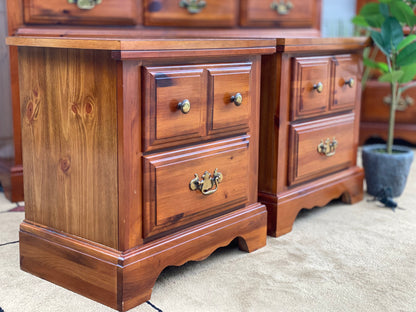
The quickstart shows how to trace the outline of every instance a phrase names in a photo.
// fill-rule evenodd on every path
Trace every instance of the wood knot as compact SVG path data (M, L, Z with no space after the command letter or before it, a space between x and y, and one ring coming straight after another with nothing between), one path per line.
M59 160L60 167L62 171L66 174L67 174L71 166L71 164L70 157L64 157Z
M77 104L73 104L71 107L72 112L77 115L78 113L78 105Z
M39 106L40 100L37 92L35 96L35 91L33 91L33 95L32 96L29 100L26 105L26 109L25 114L28 122L31 123L37 119L39 111Z

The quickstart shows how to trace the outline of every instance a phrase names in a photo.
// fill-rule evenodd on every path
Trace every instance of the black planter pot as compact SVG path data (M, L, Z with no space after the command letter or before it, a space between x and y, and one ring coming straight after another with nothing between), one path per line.
M375 144L371 145L363 146L362 151L362 158L367 188L367 193L374 196L378 196L382 190L391 189L392 193L392 197L397 197L401 195L404 190L413 159L413 151L409 148L402 146L393 145L393 154L390 154L377 152L377 150L385 150L386 146L385 144Z

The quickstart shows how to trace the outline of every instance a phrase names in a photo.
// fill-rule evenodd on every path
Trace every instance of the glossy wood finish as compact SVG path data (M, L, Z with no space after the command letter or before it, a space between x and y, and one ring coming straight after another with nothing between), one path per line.
M21 227L21 268L123 312L149 299L153 285L160 272L167 266L205 258L217 248L238 237L243 250L251 251L266 245L266 207L258 203L258 142L261 52L275 53L275 40L165 40L139 40L123 39L111 40L20 38L8 38L8 43L19 45L19 58L24 155L26 199L26 215ZM148 149L145 125L155 111L163 116L154 126L163 135L176 130L183 123L190 122L204 129L204 134L195 141L183 141L180 133L167 145L153 145ZM169 110L172 101L189 83L193 86L186 90L200 95L200 113L189 120L179 120ZM231 105L232 109L246 108L247 112L236 116L231 129L219 127L209 134L219 116L205 117L215 111L229 113L225 105ZM208 194L190 188L190 182L198 175L201 180L206 170L212 175L216 171L222 174L221 182L207 187ZM239 107L235 106L229 99L240 88L244 97ZM183 52L181 57L166 57L165 51ZM197 84L193 85L192 80L180 81L195 73ZM205 51L209 56L195 57L192 52ZM218 82L209 77L213 74L226 76ZM240 52L233 56L228 55L229 50ZM132 51L131 47L143 48ZM114 45L122 50L113 50ZM205 116L201 123L200 114Z
M205 0L205 6L196 13L190 13L186 7L180 7L180 0L144 0L144 25L149 26L153 26L196 27L231 27L236 26L238 15L238 0L231 0L227 1L217 0Z
M278 41L277 49L282 52L263 57L262 68L262 80L260 146L265 147L260 149L259 186L259 199L268 207L268 235L279 236L290 231L297 214L301 209L324 205L341 196L342 200L353 203L362 199L363 193L363 172L356 164L360 107L359 101L361 64L358 57L366 43L365 38L345 39L297 39L285 38ZM296 94L303 90L300 86L308 86L320 76L311 77L321 72L323 81L328 81L329 91L328 97L323 101L315 101L315 110L302 115L296 112L296 107L302 107L303 103ZM343 94L344 85L340 86L339 81L345 72L358 78L354 91L351 99ZM332 141L334 136L338 143L335 154L331 156L322 155L317 148L321 141ZM301 75L299 60L311 66L316 59L318 69L323 60L325 70L310 73L306 75ZM349 104L335 106L336 99Z

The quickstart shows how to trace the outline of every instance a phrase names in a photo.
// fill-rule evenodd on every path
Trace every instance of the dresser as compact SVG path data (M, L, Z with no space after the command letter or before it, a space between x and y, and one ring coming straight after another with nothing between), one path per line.
M367 44L366 38L300 38L277 39L277 53L264 57L262 64L262 79L259 184L259 200L268 207L268 235L279 236L291 231L295 219L300 210L325 205L334 199L340 198L347 203L354 203L363 199L363 171L356 164L359 130L362 68L361 59L362 50Z
M274 39L94 39L26 37L9 37L7 43L18 48L22 124L23 162L25 170L25 219L20 226L20 263L23 270L62 286L120 311L125 311L149 299L153 285L162 270L169 265L179 266L190 260L203 260L215 250L237 238L240 249L250 252L266 245L266 207L258 202L258 168L261 55L274 53L276 45Z

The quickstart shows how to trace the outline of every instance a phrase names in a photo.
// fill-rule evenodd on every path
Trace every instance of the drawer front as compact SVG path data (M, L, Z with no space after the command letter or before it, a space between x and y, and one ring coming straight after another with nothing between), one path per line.
M362 100L361 121L372 122L377 122L388 123L391 99L389 83L381 83L377 81L371 81L371 80L366 83L366 87L364 89ZM400 107L396 112L395 119L397 124L409 124L416 125L416 88L411 88L403 92L400 102Z
M138 17L138 9L136 0L105 0L97 4L93 1L86 1L82 0L75 3L71 3L67 0L50 0L46 1L36 0L24 0L25 10L24 15L25 19L25 23L60 24L74 24L116 25L136 24ZM88 4L85 8L83 3Z
M313 0L242 0L242 19L241 24L244 26L267 26L290 27L313 27L314 18L317 13L317 1Z
M353 163L354 157L354 141L353 134L355 114L348 114L338 117L321 119L316 121L292 125L290 127L289 167L288 174L289 185L293 185L326 175L333 172L349 167Z
M150 146L168 146L178 141L189 139L202 137L206 131L207 84L206 74L203 68L196 66L171 66L167 67L148 67L144 69L144 78L145 82L144 91L145 96L144 109L144 145L146 149Z
M358 55L340 55L333 58L334 70L334 98L330 102L330 110L334 111L337 110L353 109L355 105L356 101L357 93L357 84L362 82L357 79L359 78L358 73L359 72L358 65Z
M212 102L210 106L210 111L208 116L210 127L210 133L241 128L247 130L249 122L249 113L251 110L250 83L251 63L246 64L239 64L219 66L209 69L210 90Z
M248 199L248 156L249 136L244 136L212 143L144 157L144 212L143 225L145 237L181 227L201 219L217 215L222 212L231 210L246 203ZM214 172L222 175L215 184ZM200 180L200 189L196 186Z
M236 25L238 10L238 4L237 0L229 0L225 1L221 0L151 0L145 0L144 24L148 26L170 26L209 27L231 27Z
M329 96L331 92L331 59L328 57L295 57L293 61L292 94L292 120L317 116L328 111L329 107Z

